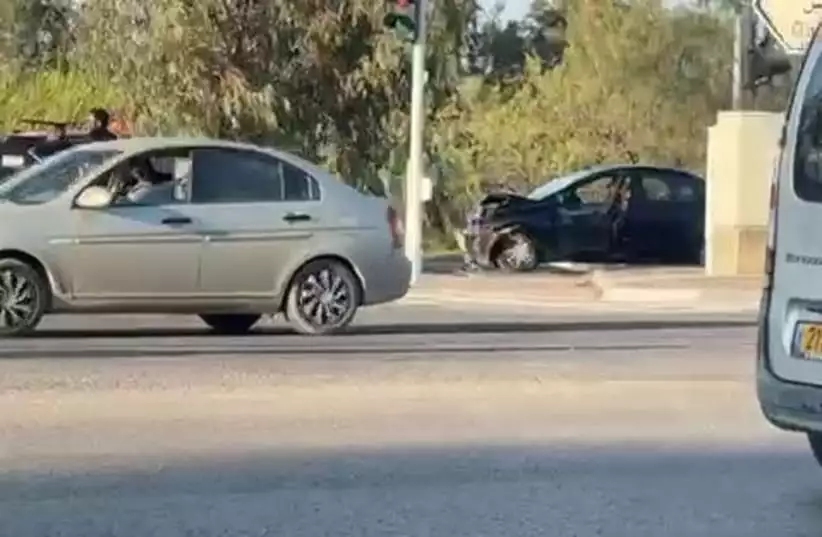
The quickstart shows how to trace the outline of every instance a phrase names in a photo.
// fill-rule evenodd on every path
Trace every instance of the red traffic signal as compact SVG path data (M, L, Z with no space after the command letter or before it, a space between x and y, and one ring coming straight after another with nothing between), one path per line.
M415 0L392 0L388 2L386 14L383 21L386 28L404 34L404 37L415 41L417 28L416 19L416 4Z

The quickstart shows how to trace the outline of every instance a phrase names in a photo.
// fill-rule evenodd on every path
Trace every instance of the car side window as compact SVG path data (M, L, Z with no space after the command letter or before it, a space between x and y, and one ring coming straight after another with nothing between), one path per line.
M320 191L318 181L303 170L286 162L281 162L281 171L283 187L283 200L288 201L315 201L320 199Z
M183 204L188 202L188 185L190 181L191 157L189 149L168 149L139 154L119 164L96 180L92 185L108 188L114 195L113 206L158 206Z
M222 149L201 149L194 152L193 180L191 191L191 199L193 203L205 204L216 203L247 203L283 201L284 193L280 161L246 150Z
M602 204L610 202L612 195L612 186L618 178L612 175L607 175L592 180L582 184L572 191L579 201L581 205Z
M642 176L641 185L645 195L645 198L649 201L665 202L673 200L674 195L668 178L660 174L647 174Z
M698 191L696 181L685 176L677 176L671 178L670 185L672 189L672 197L673 201L681 203L694 203L698 198Z

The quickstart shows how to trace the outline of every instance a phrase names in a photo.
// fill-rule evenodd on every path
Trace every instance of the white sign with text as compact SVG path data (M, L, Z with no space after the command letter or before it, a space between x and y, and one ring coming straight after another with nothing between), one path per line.
M799 55L804 54L818 25L822 22L822 1L800 0L754 0L753 5L755 12L788 54Z

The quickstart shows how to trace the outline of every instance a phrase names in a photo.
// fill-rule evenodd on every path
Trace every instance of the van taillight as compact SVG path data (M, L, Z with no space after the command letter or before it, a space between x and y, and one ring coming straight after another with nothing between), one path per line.
M392 239L392 244L393 248L398 249L403 247L403 231L401 222L399 216L394 208L389 206L387 213L387 219Z
M767 246L765 253L765 265L764 269L765 275L764 281L763 283L764 289L771 289L773 282L774 271L775 257L775 252L773 248Z
M771 290L773 282L775 263L775 248L776 236L775 238L778 194L778 177L776 172L770 186L769 201L769 220L767 233L768 233L765 253L764 268L764 277L763 286L765 290Z
M777 182L773 181L770 186L769 199L769 208L772 215L775 208L776 208L777 198L777 188L776 183Z

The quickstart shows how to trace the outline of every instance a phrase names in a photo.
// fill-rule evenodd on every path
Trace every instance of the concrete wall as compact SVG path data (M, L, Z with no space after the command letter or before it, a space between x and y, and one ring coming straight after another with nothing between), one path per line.
M761 112L719 112L717 123L708 129L708 147L706 188L706 250L705 269L707 274L720 276L757 274L762 272L767 238L768 204L771 177L778 154L778 140L784 117L780 114Z

